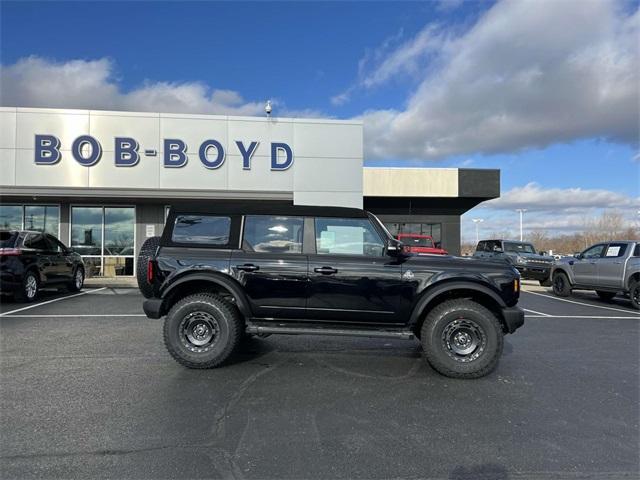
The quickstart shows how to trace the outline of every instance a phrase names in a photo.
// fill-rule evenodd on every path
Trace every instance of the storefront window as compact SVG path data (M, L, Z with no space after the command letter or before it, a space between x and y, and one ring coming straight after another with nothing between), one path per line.
M22 219L23 209L21 205L0 205L0 228L8 230L18 230L22 229Z
M72 225L71 232L71 248L82 255L102 255L102 207L72 207L71 220Z
M58 236L59 223L59 215L60 211L58 206L42 206L26 205L24 211L24 229L40 231L56 236Z
M46 232L57 237L59 234L59 228L60 208L56 205L0 205L0 228L5 229L19 230L23 229Z
M104 237L105 248L104 255L133 255L134 249L135 209L130 207L106 207L104 217L105 230Z
M101 276L110 277L124 275L129 276L134 274L135 234L135 207L94 207L74 206L71 210L71 246L77 252L83 255L88 276Z

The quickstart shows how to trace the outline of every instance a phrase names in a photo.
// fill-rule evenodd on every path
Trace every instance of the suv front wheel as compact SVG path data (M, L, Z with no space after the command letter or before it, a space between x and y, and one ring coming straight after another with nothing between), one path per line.
M485 307L471 300L461 299L447 301L435 307L427 316L421 330L421 340L426 357L430 365L441 374L454 378L478 378L486 375L495 369L503 349L503 334L501 326L495 315Z
M216 367L224 362L233 353L240 341L243 332L244 322L235 306L218 295L206 293L189 295L177 302L171 309L165 320L164 327L164 341L167 349L174 359L186 367L199 369Z

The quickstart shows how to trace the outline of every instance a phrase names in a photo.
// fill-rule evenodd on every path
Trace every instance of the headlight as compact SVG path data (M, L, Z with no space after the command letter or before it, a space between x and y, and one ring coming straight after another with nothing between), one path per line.
M525 264L526 262L526 261L523 257L517 256L516 259L516 263L521 264Z

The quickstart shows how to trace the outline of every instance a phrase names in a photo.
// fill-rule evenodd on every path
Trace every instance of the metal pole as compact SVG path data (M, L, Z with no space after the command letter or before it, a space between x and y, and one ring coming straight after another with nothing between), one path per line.
M520 241L523 241L523 213L527 211L526 209L516 209L516 211L518 211L520 215Z

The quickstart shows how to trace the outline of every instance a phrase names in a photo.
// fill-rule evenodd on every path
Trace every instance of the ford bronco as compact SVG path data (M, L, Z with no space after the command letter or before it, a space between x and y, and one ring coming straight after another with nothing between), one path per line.
M282 202L238 202L216 201L208 205L183 206L170 209L162 237L151 239L143 248L146 276L139 282L145 297L144 310L149 318L164 318L164 343L174 359L188 368L211 368L222 364L247 336L277 334L333 335L420 340L428 363L441 374L452 377L471 378L486 375L495 368L502 352L504 334L512 333L524 323L524 311L517 306L520 290L520 274L510 265L446 256L413 256L372 213L353 208L297 206Z

